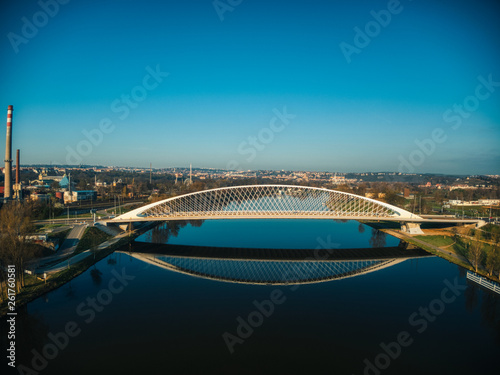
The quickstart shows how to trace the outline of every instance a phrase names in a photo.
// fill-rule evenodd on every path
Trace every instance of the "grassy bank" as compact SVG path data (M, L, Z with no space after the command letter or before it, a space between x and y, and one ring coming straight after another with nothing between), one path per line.
M446 236L432 235L430 236L415 236L416 239L426 242L435 246L440 247L449 246L455 243L453 239L453 238Z
M398 237L405 241L423 249L434 255L438 256L462 267L470 271L475 272L474 268L466 258L466 254L467 249L462 241L455 242L452 237L436 235L432 236L416 236L412 237L403 235L405 236ZM488 275L484 269L479 268L477 273L493 281L498 282L500 280L493 276ZM435 249L437 248L449 246L445 249Z
M110 239L112 236L102 231L95 227L88 227L85 232L78 244L75 251L75 255L93 247L97 246L102 243Z

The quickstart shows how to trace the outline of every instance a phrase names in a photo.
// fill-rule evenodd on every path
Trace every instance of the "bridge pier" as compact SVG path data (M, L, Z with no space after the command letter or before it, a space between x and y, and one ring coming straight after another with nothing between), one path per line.
M420 227L420 223L408 222L402 222L401 225L401 230L406 233L411 234L424 234Z
M120 229L122 229L124 231L132 231L134 228L134 223L132 222L128 222L130 223L121 224L119 225Z

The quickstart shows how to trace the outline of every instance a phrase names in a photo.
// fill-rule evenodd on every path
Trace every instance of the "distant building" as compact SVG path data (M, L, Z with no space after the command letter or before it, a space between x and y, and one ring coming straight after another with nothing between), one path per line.
M410 196L410 189L408 188L404 188L403 194L404 198L409 198Z
M69 187L69 183L70 183L68 178L66 174L65 174L59 182L59 184L60 188L65 189L67 189Z
M484 205L500 205L500 199L479 199L479 204Z
M70 192L68 191L64 192L64 203L70 203L80 201L94 200L93 201L97 200L97 192L92 190L83 190L81 191L74 191Z
M41 194L33 193L30 195L30 199L34 201L41 202L45 203L50 201L50 197L52 197L48 194Z
M500 203L500 199L480 199L477 201L472 201L454 200L450 200L446 203L453 206L471 206L476 205L480 206L499 205Z

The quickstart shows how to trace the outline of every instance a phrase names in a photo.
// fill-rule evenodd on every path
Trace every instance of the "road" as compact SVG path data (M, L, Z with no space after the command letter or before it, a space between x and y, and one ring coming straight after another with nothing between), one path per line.
M62 256L68 255L74 252L79 241L83 235L87 226L86 224L81 224L79 225L75 225L66 238L58 252Z
M60 271L71 266L72 265L79 262L84 259L91 256L95 257L95 253L89 249L85 251L56 264L46 265L41 265L37 268L35 272L39 274L47 273L48 274ZM118 242L121 238L129 236L128 232L124 232L120 234L109 240L104 242L97 247L96 252L100 251Z
M81 224L79 225L75 225L68 235L60 248L56 254L33 261L28 264L28 268L36 268L38 274L38 269L45 269L59 260L70 255L74 252L79 241L83 235L87 226L86 224Z
M66 224L71 225L69 224L85 223L90 224L94 223L94 217L70 217L69 219L63 215L61 217L52 219L36 220L32 221L35 225L54 224ZM113 215L108 207L108 210L103 210L97 211L97 216L102 215L101 220L105 220L109 214ZM127 206L138 204L135 202L127 203L123 205L115 207L118 212L123 209L124 211Z

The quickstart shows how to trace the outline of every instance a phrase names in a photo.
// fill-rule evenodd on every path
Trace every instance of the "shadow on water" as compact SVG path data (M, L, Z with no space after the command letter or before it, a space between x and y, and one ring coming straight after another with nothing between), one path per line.
M372 228L372 235L369 241L370 245L374 248L381 248L385 246L386 244L386 233L380 231Z
M130 256L149 264L171 271L212 280L245 284L266 285L301 284L322 282L357 276L376 271L401 263L407 259L411 259L430 256L427 252L420 249L407 249L403 246L397 247L350 249L270 249L214 247L137 243L132 247L128 246L120 250Z
M50 328L48 324L44 320L43 316L38 314L29 313L29 305L24 305L17 308L16 325L15 338L14 340L17 348L41 348L47 342L47 338ZM28 363L31 359L31 353L24 350L17 350L17 359L18 363ZM7 335L2 335L2 347L8 348L7 341ZM2 332L7 332L6 319L2 319Z
M185 227L189 224L193 227L200 227L204 224L204 220L188 220L186 221L169 221L156 226L153 229L146 233L146 241L153 243L167 243L171 237L177 237L181 229Z
M493 329L495 337L495 342L500 346L500 294L488 290L469 280L467 280L467 288L465 291L465 308L471 313L479 309L482 319L482 323L488 327ZM458 266L460 275L464 275L465 278L466 270Z

